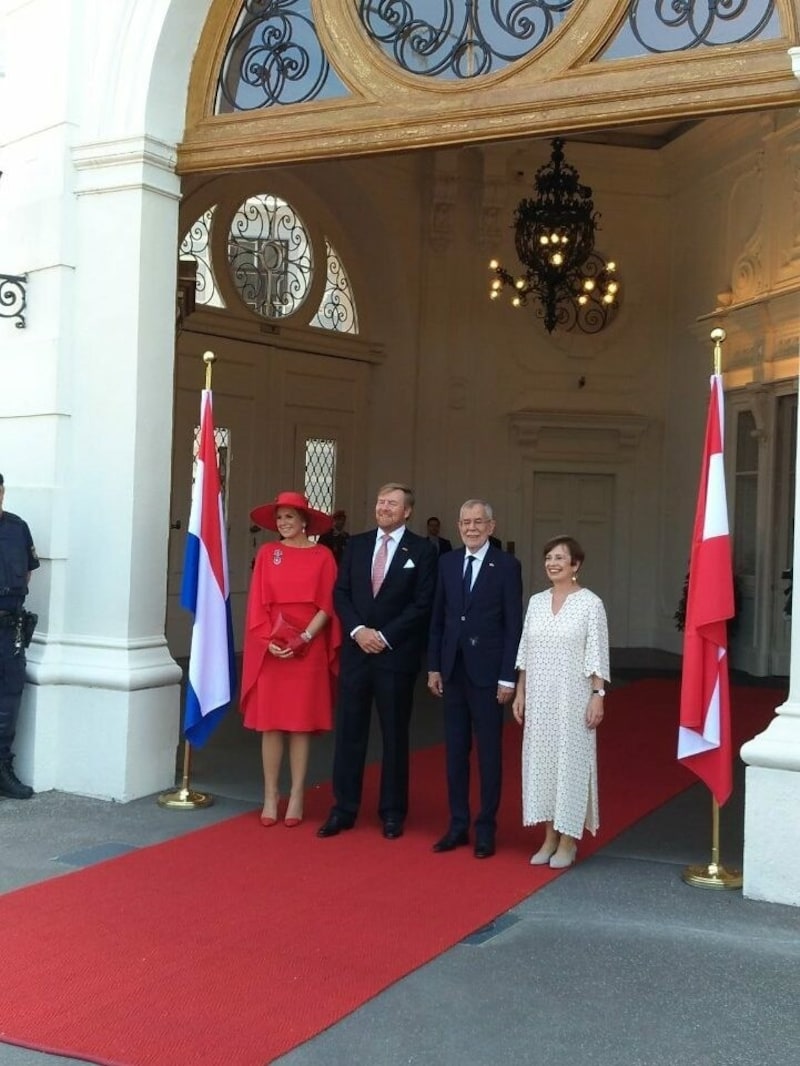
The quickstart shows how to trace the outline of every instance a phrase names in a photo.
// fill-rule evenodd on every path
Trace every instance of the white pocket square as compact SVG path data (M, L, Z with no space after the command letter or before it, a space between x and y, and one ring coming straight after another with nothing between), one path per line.
M409 558L404 565L403 569L411 569L415 568L415 564L411 558Z

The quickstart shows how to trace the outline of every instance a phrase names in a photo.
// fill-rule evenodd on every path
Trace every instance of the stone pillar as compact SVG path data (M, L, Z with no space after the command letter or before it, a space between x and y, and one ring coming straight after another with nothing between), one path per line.
M741 756L746 765L744 860L744 894L749 898L800 906L800 627L797 623L799 599L795 595L790 650L790 686L786 702L777 708L777 714L766 729L741 747ZM800 574L800 493L795 493L795 537L793 559L794 574ZM796 468L800 469L799 447Z
M170 656L164 634L171 457L177 228L179 185L174 169L174 147L144 137L74 148L73 160L77 173L74 227L78 265L70 284L71 357L61 370L69 382L69 414L58 431L63 483L58 519L65 563L51 592L47 639L39 657L31 657L28 729L32 731L34 786L124 800L153 792L174 783L181 672Z
M790 686L786 702L777 709L777 714L766 730L741 747L741 756L746 765L744 864L744 893L748 898L800 906L800 627L797 623L798 610L796 596L790 646ZM795 492L793 572L800 575L800 493ZM789 53L794 75L800 81L800 48L790 48ZM800 435L798 435L795 469L800 471Z

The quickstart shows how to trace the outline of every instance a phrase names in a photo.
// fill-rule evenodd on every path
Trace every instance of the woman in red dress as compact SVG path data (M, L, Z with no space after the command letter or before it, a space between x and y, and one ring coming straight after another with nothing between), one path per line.
M331 529L331 517L310 507L305 496L295 492L281 492L274 502L252 510L251 519L263 528L278 532L282 540L262 546L257 555L250 587L244 641L242 685L240 705L246 727L262 732L262 757L265 788L261 822L265 827L275 826L278 818L279 774L287 735L292 788L284 820L288 828L301 824L303 812L303 798L311 734L332 729L334 679L338 669L338 651L341 641L339 623L333 608L333 588L338 570L331 550L308 539Z

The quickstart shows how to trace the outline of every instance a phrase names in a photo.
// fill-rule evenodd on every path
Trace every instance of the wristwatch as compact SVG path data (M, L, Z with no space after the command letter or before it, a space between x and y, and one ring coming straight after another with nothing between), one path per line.
M599 689L593 689L592 692L593 695L598 695L601 697L605 697L606 693L605 689L601 688Z

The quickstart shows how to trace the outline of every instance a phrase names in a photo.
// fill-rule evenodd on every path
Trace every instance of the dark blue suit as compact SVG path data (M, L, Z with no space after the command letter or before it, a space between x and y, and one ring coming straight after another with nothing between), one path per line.
M465 600L463 584L465 548L440 556L429 643L428 669L442 674L448 787L452 832L459 833L469 828L469 762L473 731L476 737L480 782L481 809L474 823L478 840L493 841L502 780L502 729L504 709L497 701L498 681L515 681L515 663L522 627L522 591L521 566L516 558L490 545L470 592Z
M333 783L335 799L334 812L352 823L359 810L373 699L377 710L383 738L383 752L379 806L381 820L404 822L408 807L409 728L415 679L420 668L424 652L436 575L436 553L429 540L406 530L395 551L377 596L373 596L371 574L378 530L351 536L343 555L334 592L334 604L343 628L337 707ZM367 654L348 636L359 625L381 631L390 646L378 654Z

